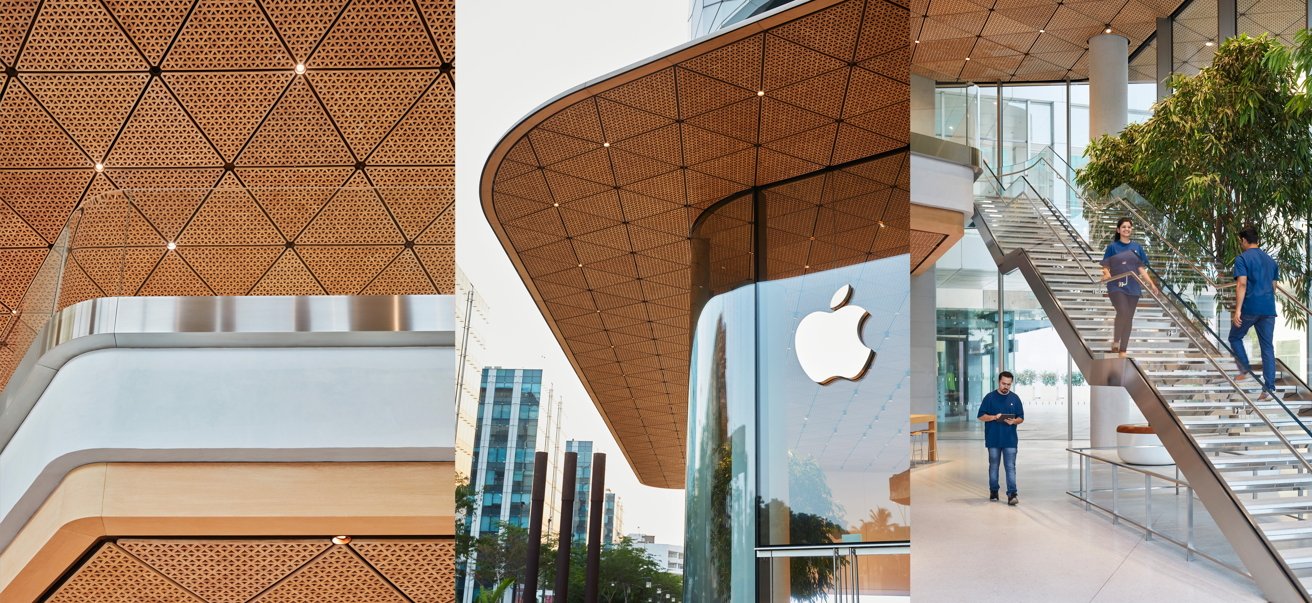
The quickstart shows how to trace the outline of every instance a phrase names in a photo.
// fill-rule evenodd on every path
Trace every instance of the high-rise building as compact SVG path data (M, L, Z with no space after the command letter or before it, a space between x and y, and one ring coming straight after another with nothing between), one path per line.
M513 369L489 367L482 370L470 483L478 500L469 522L470 536L477 539L481 534L497 532L504 524L527 529L529 524L535 467L535 452L546 451L552 458L559 455L559 404L549 390L545 401L542 395L542 371L538 369ZM549 474L544 517L551 517L557 513L559 497L554 475ZM474 556L465 569L463 595L468 601L473 595L473 569L478 562Z
M617 494L608 490L605 494L602 521L602 542L607 545L614 545L620 541L623 527L623 509Z
M573 541L587 541L588 531L592 469L593 442L582 440L569 440L566 444L566 452L574 452L578 453L571 533Z

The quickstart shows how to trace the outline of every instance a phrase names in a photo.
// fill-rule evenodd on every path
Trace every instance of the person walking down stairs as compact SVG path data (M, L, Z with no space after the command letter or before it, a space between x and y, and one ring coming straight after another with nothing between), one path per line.
M1140 244L1131 240L1133 229L1132 221L1128 218L1120 218L1112 240L1106 248L1102 262L1102 280L1107 283L1108 295L1116 311L1111 348L1111 352L1126 357L1133 319L1142 290L1142 284L1146 284L1156 295L1157 289L1147 270L1148 256ZM1138 279L1127 274L1138 272Z

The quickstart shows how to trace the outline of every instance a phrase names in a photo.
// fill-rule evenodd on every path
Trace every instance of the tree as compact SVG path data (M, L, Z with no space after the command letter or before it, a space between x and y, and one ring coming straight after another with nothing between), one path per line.
M1027 369L1018 372L1014 377L1014 381L1016 385L1030 385L1034 383L1037 376L1036 370L1031 369Z
M1040 374L1040 378L1043 385L1048 386L1055 386L1058 380L1058 376L1056 372L1052 371L1045 371Z
M1120 135L1105 135L1092 142L1086 152L1089 164L1077 172L1076 181L1094 196L1106 196L1125 184L1142 194L1164 220L1156 226L1186 254L1195 249L1206 257L1181 259L1215 263L1205 268L1225 276L1240 248L1236 234L1244 225L1257 224L1263 233L1263 248L1279 262L1284 280L1304 299L1307 293L1306 234L1303 230L1312 207L1312 102L1298 80L1312 64L1312 42L1302 33L1300 48L1290 53L1269 37L1236 36L1222 43L1211 64L1195 76L1176 75L1168 82L1175 92L1155 105L1153 115L1145 123L1128 126ZM1200 284L1182 270L1177 280L1172 274L1163 275L1170 283L1179 280L1188 287Z
M515 582L512 588L516 599L526 569L528 538L526 529L510 524L499 524L497 531L480 534L474 544L476 563L473 571L474 579L481 589L490 589L506 579L511 579Z

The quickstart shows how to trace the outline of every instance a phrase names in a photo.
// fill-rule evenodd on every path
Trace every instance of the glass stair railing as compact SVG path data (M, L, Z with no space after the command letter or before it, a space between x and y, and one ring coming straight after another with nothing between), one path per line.
M1312 432L1297 413L1312 406L1305 384L1282 364L1276 390L1288 401L1257 399L1261 389L1255 378L1235 381L1236 367L1218 332L1227 288L1216 282L1221 273L1169 247L1176 243L1154 229L1170 225L1141 211L1135 223L1140 239L1154 239L1151 254L1156 281L1166 284L1159 294L1146 286L1135 317L1128 360L1109 354L1115 311L1107 298L1100 265L1101 247L1089 242L1109 238L1116 217L1136 206L1120 198L1095 203L1085 200L1059 163L1043 156L1001 176L986 170L987 182L977 187L975 223L1002 271L1020 270L1090 385L1125 386L1263 592L1273 601L1308 601L1312 572ZM1063 207L1040 193L1034 182L1067 186L1078 200ZM1131 273L1112 278L1139 278Z

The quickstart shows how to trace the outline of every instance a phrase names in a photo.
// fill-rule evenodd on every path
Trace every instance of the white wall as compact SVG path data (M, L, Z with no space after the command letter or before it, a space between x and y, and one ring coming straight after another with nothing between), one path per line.
M0 551L69 470L88 463L120 461L189 462L222 461L452 461L455 422L453 418L454 350L448 346L423 348L276 348L106 349L77 356L63 366L0 456Z

